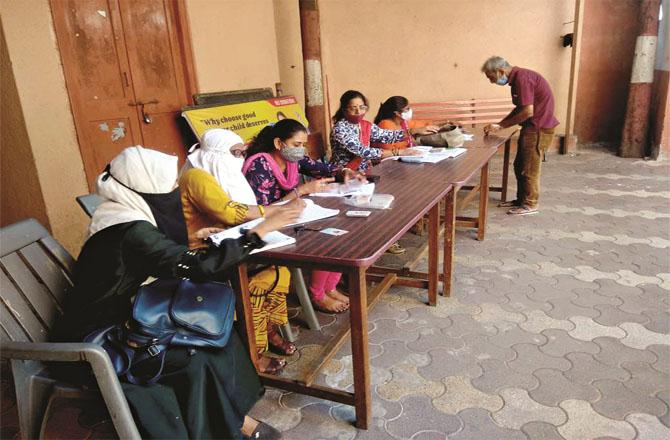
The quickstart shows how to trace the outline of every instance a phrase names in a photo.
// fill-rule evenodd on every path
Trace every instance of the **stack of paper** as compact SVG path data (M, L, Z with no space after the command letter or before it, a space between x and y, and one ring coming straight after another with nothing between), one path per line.
M365 183L355 180L346 184L342 183L332 183L327 185L326 191L317 193L310 194L310 196L323 197L344 197L348 196L371 195L374 193L375 185L374 183Z
M208 240L218 247L222 241L226 239L235 239L241 237L241 229L250 229L265 220L263 218L259 218L209 236ZM287 235L277 231L274 231L261 238L267 243L264 247L252 251L251 254L257 253L263 251L288 245L295 243L296 239Z
M421 156L404 156L400 158L401 162L416 163L437 163L445 159L455 157L466 152L468 150L464 148L441 148L439 149L433 149Z

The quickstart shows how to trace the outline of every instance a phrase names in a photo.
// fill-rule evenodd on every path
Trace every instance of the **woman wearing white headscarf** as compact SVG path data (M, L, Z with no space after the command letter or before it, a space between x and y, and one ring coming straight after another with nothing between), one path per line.
M274 211L288 209L299 212L304 205L300 199L283 207L265 207L256 205L256 198L241 170L244 162L243 154L246 149L241 138L232 131L223 129L213 129L205 132L202 137L201 147L189 155L179 181L183 211L188 231L192 234L199 229L209 227L230 227L270 214ZM286 363L285 359L263 355L269 348L281 355L293 355L297 349L294 344L282 338L276 328L288 322L286 299L289 290L290 274L287 268L276 266L261 269L250 277L249 286L255 334L256 345L260 352L259 367L261 372L272 374L280 374Z
M90 235L79 256L74 275L74 287L68 295L64 316L58 321L55 333L59 341L82 341L87 334L100 328L125 322L132 310L132 298L147 277L186 277L201 280L220 280L248 256L251 251L264 245L261 237L293 219L279 216L271 218L238 239L223 240L220 247L206 248L196 253L190 252L185 244L186 233L179 202L179 192L176 188L177 157L136 146L126 148L97 179L97 193L106 199L96 211L91 222ZM237 333L233 331L226 346L221 349L191 349L183 347L170 347L165 358L164 372L158 383L145 386L122 383L123 388L143 438L240 438L244 435L256 438L281 438L279 431L245 416L263 393L259 379ZM139 370L156 371L153 358L137 366Z

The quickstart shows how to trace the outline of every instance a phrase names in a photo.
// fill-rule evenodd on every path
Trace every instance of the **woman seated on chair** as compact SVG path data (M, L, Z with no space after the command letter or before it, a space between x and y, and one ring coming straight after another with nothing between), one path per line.
M281 211L288 215L297 217L305 205L300 199L282 206L258 206L253 192L241 171L244 162L243 155L246 149L242 139L232 131L221 129L211 129L203 134L200 147L189 155L179 180L183 212L189 234L193 234L200 229L213 226L226 228ZM251 276L249 282L256 346L260 355L259 368L262 373L279 374L285 365L285 359L263 355L269 349L281 355L294 355L297 346L281 337L277 327L288 323L286 296L289 290L290 274L286 267L271 266L262 268ZM189 243L190 248L204 247L205 243Z
M372 147L402 154L414 145L413 139L412 135L418 135L434 133L438 132L438 127L429 125L424 127L412 119L412 110L409 105L409 101L405 97L399 96L392 96L382 103L376 116L374 122L379 128L387 130L402 130L404 134L403 140L391 143L379 142L373 142ZM396 242L386 251L389 253L399 255L406 253L406 249Z
M238 239L224 240L220 247L208 247L197 253L190 251L186 245L187 234L181 211L179 191L177 187L177 157L137 146L126 148L97 179L97 193L105 199L93 216L89 231L90 235L83 247L75 269L73 290L68 294L64 317L57 323L56 335L59 341L81 341L91 332L104 327L127 322L132 310L132 298L148 278L181 277L222 281L255 249L265 245L261 237L295 219L282 211ZM247 352L234 329L225 347L208 349L172 346L168 348L162 376L154 385L121 384L141 433L144 438L240 438L244 435L256 438L281 438L279 431L245 416L264 392ZM132 366L137 371L156 371L160 355ZM211 231L198 231L197 236L203 238Z
M392 96L382 103L376 116L373 122L381 128L388 130L402 130L404 133L404 139L395 143L373 142L372 146L378 148L389 150L397 149L401 151L414 146L413 135L425 135L439 132L439 127L432 125L424 125L412 119L413 111L409 104L407 98L400 96Z
M333 118L334 126L331 133L332 162L339 166L364 172L371 168L373 162L392 156L417 155L418 153L412 150L394 148L387 150L373 147L370 142L389 144L399 142L406 139L406 133L402 130L387 130L365 120L364 117L369 107L367 98L360 92L353 90L349 90L340 97L340 105Z
M333 164L315 161L306 156L307 132L305 127L298 121L291 119L284 119L273 125L265 127L252 142L247 152L247 158L244 164L243 171L260 205L268 205L283 200L288 200L313 193L324 191L327 184L336 180L332 177L341 172L345 180L356 178L364 180L363 176L351 170L344 170ZM337 290L336 287L341 277L340 273L318 270L313 270L310 277L309 289L312 301L317 309L331 313L343 312L349 308L349 298ZM317 178L301 185L299 179L300 173Z

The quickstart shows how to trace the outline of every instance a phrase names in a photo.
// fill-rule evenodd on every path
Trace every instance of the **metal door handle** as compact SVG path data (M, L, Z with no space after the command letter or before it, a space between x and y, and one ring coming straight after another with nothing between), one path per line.
M153 104L157 104L160 102L156 99L151 100L143 102L142 101L138 101L134 103L130 103L127 105L132 106L140 106L140 111L142 115L143 122L147 124L151 124L152 123L152 119L150 115L145 112L145 105Z
M146 113L144 108L145 104L143 103L140 104L140 109L142 116L143 121L147 124L151 124L152 122L152 118Z

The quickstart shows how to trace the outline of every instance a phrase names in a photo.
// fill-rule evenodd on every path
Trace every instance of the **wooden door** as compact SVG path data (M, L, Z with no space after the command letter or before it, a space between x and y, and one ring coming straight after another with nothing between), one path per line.
M93 188L94 180L109 161L127 146L139 144L184 158L189 134L179 115L181 107L191 103L192 82L190 53L186 53L183 39L189 37L184 27L185 20L179 19L181 0L51 0L52 12L81 151L89 186Z

